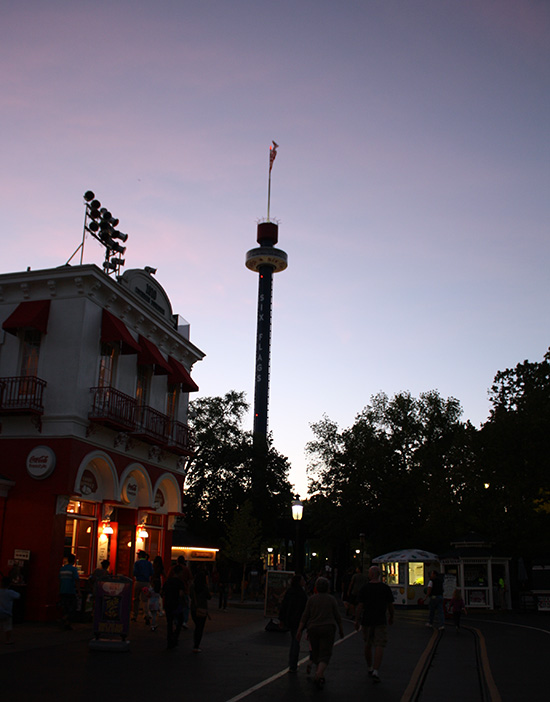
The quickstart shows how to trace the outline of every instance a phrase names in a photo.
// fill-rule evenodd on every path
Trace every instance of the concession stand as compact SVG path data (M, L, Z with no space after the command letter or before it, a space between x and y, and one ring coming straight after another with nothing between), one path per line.
M373 559L372 563L380 566L382 571L384 581L390 586L394 597L394 604L408 606L423 606L430 573L434 568L439 571L439 558L436 554L419 549L403 549L384 554Z
M453 580L456 587L460 589L467 608L490 609L511 609L510 577L509 568L510 557L495 555L492 551L492 545L483 538L474 534L469 534L451 543L452 550L442 555L440 561L447 581Z

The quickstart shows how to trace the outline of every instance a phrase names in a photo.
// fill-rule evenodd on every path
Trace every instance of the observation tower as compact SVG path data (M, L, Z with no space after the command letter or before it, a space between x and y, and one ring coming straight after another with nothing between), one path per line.
M246 267L254 272L258 272L258 289L257 325L255 371L253 442L256 456L267 455L268 410L272 307L272 294L273 274L287 269L287 253L275 247L278 242L278 225L269 219L271 172L276 155L277 144L273 142L270 153L267 221L260 222L257 227L257 240L259 247L249 250L246 255Z

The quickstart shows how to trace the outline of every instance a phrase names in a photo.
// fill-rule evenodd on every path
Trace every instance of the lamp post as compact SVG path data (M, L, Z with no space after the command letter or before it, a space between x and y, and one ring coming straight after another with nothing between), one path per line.
M291 504L292 513L292 517L296 524L296 537L294 553L294 560L295 570L298 574L300 570L301 564L301 554L299 546L299 525L303 515L303 505L297 494Z

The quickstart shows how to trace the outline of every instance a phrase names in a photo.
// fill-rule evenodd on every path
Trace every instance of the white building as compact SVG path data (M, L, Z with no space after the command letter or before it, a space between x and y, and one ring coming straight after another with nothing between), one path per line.
M191 367L205 356L189 339L189 325L172 313L170 298L148 270L128 270L118 279L110 277L94 265L64 266L58 268L0 275L0 572L20 576L21 589L25 594L27 619L50 619L56 616L55 605L58 598L58 571L65 554L75 552L82 578L86 578L102 559L109 559L113 573L130 576L137 551L143 549L169 563L173 525L182 511L182 494L186 462L193 449L187 425L188 393L198 389L190 375Z

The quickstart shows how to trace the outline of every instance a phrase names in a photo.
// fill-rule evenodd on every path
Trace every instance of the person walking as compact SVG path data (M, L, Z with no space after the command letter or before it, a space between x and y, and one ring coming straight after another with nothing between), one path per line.
M134 585L133 600L133 612L132 621L137 621L140 608L140 602L144 607L144 616L146 624L150 623L147 605L147 601L144 596L143 591L149 588L153 574L153 567L147 556L146 552L142 550L138 552L138 558L135 562L133 568Z
M450 600L450 604L454 623L456 628L456 632L459 633L460 627L461 617L462 613L467 614L464 600L461 595L459 589L455 589L453 593L452 599Z
M436 614L437 613L439 621L439 630L444 630L445 622L445 618L443 602L443 579L439 572L435 570L430 573L430 579L427 590L427 596L430 597L429 608L429 620L426 626L433 628Z
M166 617L167 633L167 645L170 649L177 646L183 622L183 613L185 597L185 586L182 565L176 565L171 570L162 588L162 594L164 601L164 609Z
M0 589L0 623L2 626L5 633L5 644L9 645L14 643L13 634L13 602L21 597L20 593L10 588L10 579L4 575L1 580Z
M77 608L77 595L80 594L80 580L78 571L75 566L76 558L72 553L67 556L67 563L62 566L59 572L60 594L60 602L62 613L62 620L63 628L68 630L72 629L71 620Z
M391 588L381 581L381 573L378 566L370 566L368 573L369 582L361 588L358 594L355 621L356 630L362 627L364 643L364 651L368 669L368 674L375 684L380 682L379 671L388 639L387 632L387 623L393 624L394 614L393 594Z
M289 655L289 673L297 673L298 661L300 650L300 644L296 637L301 618L307 602L307 597L304 589L305 581L302 575L297 574L292 577L291 583L284 596L279 613L279 620L286 626L290 632L291 639Z
M206 573L199 569L190 588L190 598L191 616L195 626L193 638L194 645L193 652L198 653L201 651L200 646L205 626L206 620L208 617L208 600L212 598L207 584Z
M332 654L336 629L338 629L341 639L344 635L341 617L336 600L329 592L329 581L323 577L318 577L315 586L317 592L308 599L297 630L296 639L300 642L303 630L307 629L308 636L311 648L311 662L316 665L315 684L318 689L322 689L325 684L325 672Z
M357 602L358 594L361 589L368 581L367 576L363 574L363 568L357 565L355 573L352 576L349 584L347 601L348 603L348 612L352 619L355 615L355 609Z

